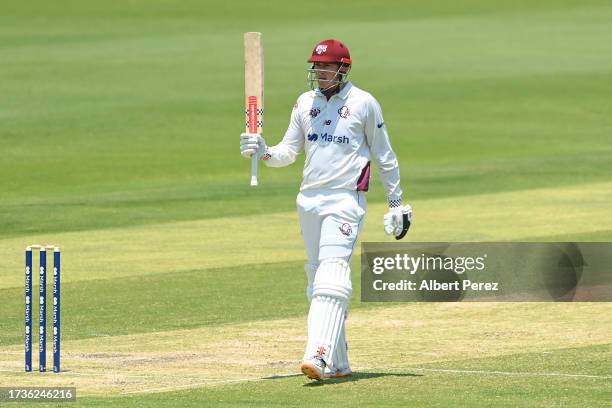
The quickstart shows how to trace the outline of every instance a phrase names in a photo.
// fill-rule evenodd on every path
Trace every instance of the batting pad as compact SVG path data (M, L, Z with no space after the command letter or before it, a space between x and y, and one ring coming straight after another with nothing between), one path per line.
M349 300L352 290L350 268L346 261L336 258L323 260L316 273L313 285L313 294L308 319L308 342L304 358L308 359L317 356L321 356L328 366L332 366L332 358L341 333Z
M319 266L319 264L314 264L308 263L304 265L304 269L306 273L307 277L307 287L306 291L308 300L309 302L312 300L313 286L315 275L317 270Z
M337 343L332 356L332 360L333 366L329 367L333 369L344 370L350 367L348 359L348 345L346 340L345 329L346 313L341 324L340 330Z

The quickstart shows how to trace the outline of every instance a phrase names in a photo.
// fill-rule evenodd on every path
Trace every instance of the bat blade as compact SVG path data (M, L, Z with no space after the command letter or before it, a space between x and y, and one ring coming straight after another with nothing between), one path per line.
M257 133L262 134L263 130L264 109L263 106L264 70L263 51L262 36L260 32L246 32L244 36L245 83L245 102L246 124L246 131L250 133ZM255 153L251 160L251 186L258 186L257 173L257 156Z

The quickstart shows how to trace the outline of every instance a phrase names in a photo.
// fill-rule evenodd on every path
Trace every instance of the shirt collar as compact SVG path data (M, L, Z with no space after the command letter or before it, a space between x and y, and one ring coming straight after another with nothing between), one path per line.
M335 95L344 100L347 98L349 93L353 86L351 82L347 82L347 83L339 93Z
M334 95L344 100L346 100L347 97L353 86L351 82L347 82L346 84L340 92ZM325 97L325 96L317 87L315 90L315 94L316 96Z

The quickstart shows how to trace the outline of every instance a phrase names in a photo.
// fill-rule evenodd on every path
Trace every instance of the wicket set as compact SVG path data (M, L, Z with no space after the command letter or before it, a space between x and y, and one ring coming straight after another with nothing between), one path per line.
M60 247L52 245L31 245L26 248L25 257L25 372L32 372L32 287L33 281L32 277L33 255L33 250L38 250L40 259L39 277L40 281L39 300L39 372L46 372L46 313L47 315L46 300L47 250L53 250L54 257L53 264L53 370L56 374L60 372L60 256Z

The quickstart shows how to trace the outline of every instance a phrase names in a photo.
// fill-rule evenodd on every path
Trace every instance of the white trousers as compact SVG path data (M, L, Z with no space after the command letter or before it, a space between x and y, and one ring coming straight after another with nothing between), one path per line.
M364 192L348 190L310 190L299 193L296 200L304 243L309 264L319 264L321 260L328 258L342 258L349 263L364 221L367 205Z
M315 303L313 296L313 284L318 266L324 259L335 258L341 258L349 264L365 217L367 206L364 192L360 192L348 190L311 190L298 193L297 205L308 262L305 266L308 279L307 292L308 299ZM344 306L344 317L328 316L321 310L311 303L308 321L309 339L303 360L310 358L317 346L322 345L329 352L325 354L327 366L326 370L337 371L350 371L345 330L345 323L347 302ZM340 325L333 338L321 340L318 328L326 322ZM328 322L329 318L334 322Z

